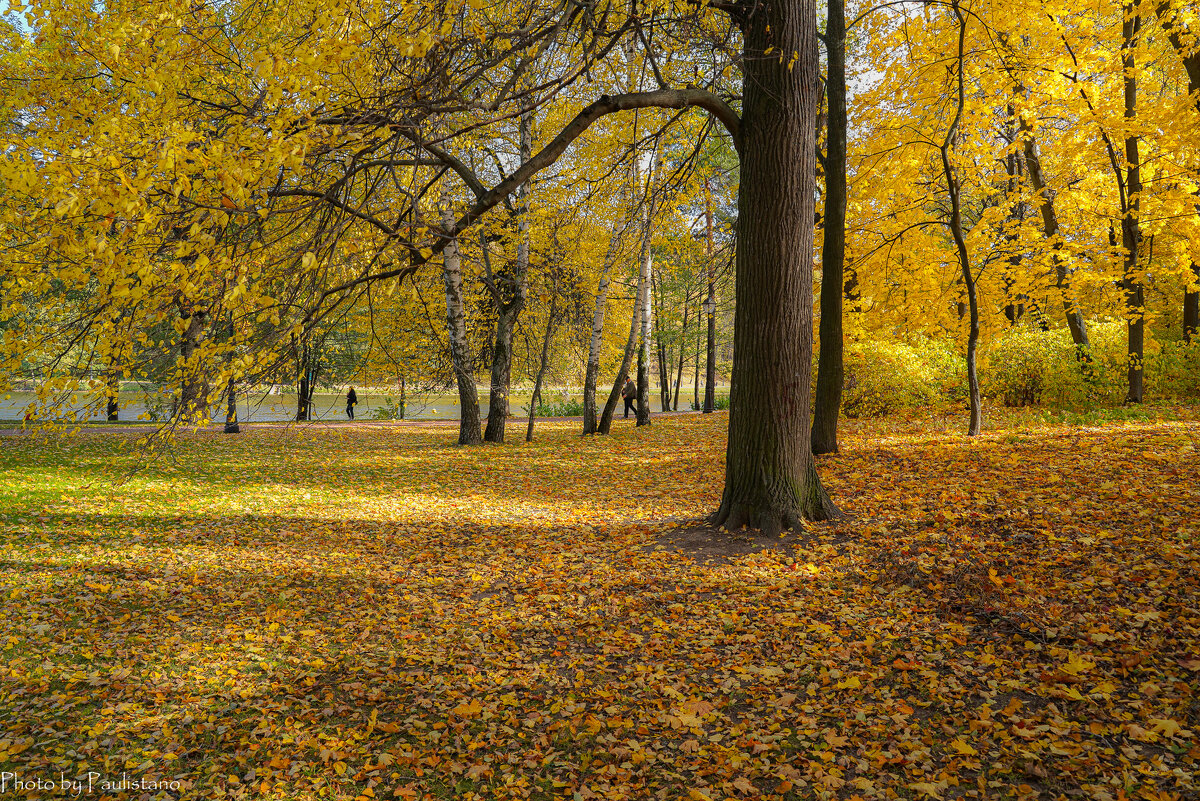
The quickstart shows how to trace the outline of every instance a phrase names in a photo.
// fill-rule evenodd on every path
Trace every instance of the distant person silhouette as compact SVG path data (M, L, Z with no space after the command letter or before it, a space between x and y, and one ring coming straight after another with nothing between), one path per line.
M346 414L350 420L354 420L354 407L358 402L357 396L354 388L350 387L346 397Z
M622 391L622 396L624 400L624 418L628 418L631 411L636 415L637 412L635 404L637 393L636 386L630 377Z

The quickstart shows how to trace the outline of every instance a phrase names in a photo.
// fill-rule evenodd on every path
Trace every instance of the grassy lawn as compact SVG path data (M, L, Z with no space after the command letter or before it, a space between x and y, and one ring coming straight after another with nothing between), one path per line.
M98 799L101 781L161 784L105 791L112 797L213 798L1005 798L1196 799L1200 747L1200 409L1168 408L1069 420L1035 413L998 414L992 433L970 442L958 416L847 421L842 454L818 462L823 480L850 518L766 542L749 536L702 548L699 521L720 499L726 414L661 419L647 430L620 424L611 438L579 439L575 423L540 423L538 442L465 449L453 445L457 427L297 427L186 435L168 452L148 460L130 433L87 433L65 440L21 436L0 441L0 771L12 775L0 797L49 797L31 782L92 774Z

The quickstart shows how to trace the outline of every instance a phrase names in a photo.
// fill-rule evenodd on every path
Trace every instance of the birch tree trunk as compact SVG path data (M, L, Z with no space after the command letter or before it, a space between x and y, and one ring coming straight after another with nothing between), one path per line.
M650 364L650 346L653 336L651 282L653 268L651 246L652 232L658 194L654 191L657 163L657 150L652 154L647 184L642 244L639 262L639 289L638 302L641 309L641 327L638 357L637 396L637 427L649 425L651 421L649 400L650 386L649 368Z
M460 404L460 430L458 442L461 446L481 443L478 398L467 342L465 310L462 293L461 265L458 241L450 241L443 252L443 274L447 311L447 329ZM442 222L448 228L452 227L455 221L447 203L443 211Z
M603 330L610 283L610 273L618 251L622 229L620 225L614 223L598 286L588 357L585 374L583 405L583 434L595 434L597 429L596 399L595 395L599 372L601 351L603 343Z

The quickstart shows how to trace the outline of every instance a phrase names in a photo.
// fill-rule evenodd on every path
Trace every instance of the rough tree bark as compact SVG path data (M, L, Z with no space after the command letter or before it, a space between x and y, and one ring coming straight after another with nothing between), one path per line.
M828 72L826 86L828 107L827 130L827 150L824 167L826 186L823 220L822 275L820 298L819 355L811 444L814 454L836 453L838 449L837 433L844 371L843 356L842 303L847 194L846 165L847 118L845 76L845 37L844 0L828 0L825 40Z
M466 316L462 293L461 266L458 241L448 242L443 251L443 275L447 308L447 327L460 404L460 429L458 443L463 446L481 443L478 396L468 350L466 331ZM442 218L444 226L449 229L455 223L447 205Z
M735 291L735 342L725 484L721 503L711 522L734 530L748 524L772 535L803 520L829 519L839 514L818 480L810 445L809 424L812 342L812 260L814 227L816 94L818 73L817 37L814 0L764 0L747 7L743 18L744 76Z

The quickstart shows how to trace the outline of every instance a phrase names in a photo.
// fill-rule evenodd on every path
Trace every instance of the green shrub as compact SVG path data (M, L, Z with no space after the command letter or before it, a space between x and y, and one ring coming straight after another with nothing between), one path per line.
M381 405L377 406L371 410L371 419L380 420L392 420L403 419L404 415L404 409L392 397L385 397Z
M570 417L581 416L584 410L582 400L567 397L563 397L556 401L549 403L539 402L535 416L540 417Z
M981 393L1002 402L1007 407L1035 406L1040 404L1052 372L1064 357L1061 351L1061 336L1054 336L1055 332L1044 332L1021 328L1014 328L1007 331L987 349L986 365L981 371Z
M1200 400L1200 337L1189 344L1182 341L1164 342L1156 353L1147 353L1145 370L1148 394L1176 399Z
M714 394L714 410L728 410L730 407L729 394ZM701 411L703 408L703 400L699 405L693 401L689 405L692 411Z
M938 376L931 359L915 347L900 343L860 341L851 344L846 348L844 360L845 374L843 389L842 412L849 418L885 415L900 409L913 408L929 402L938 395Z

